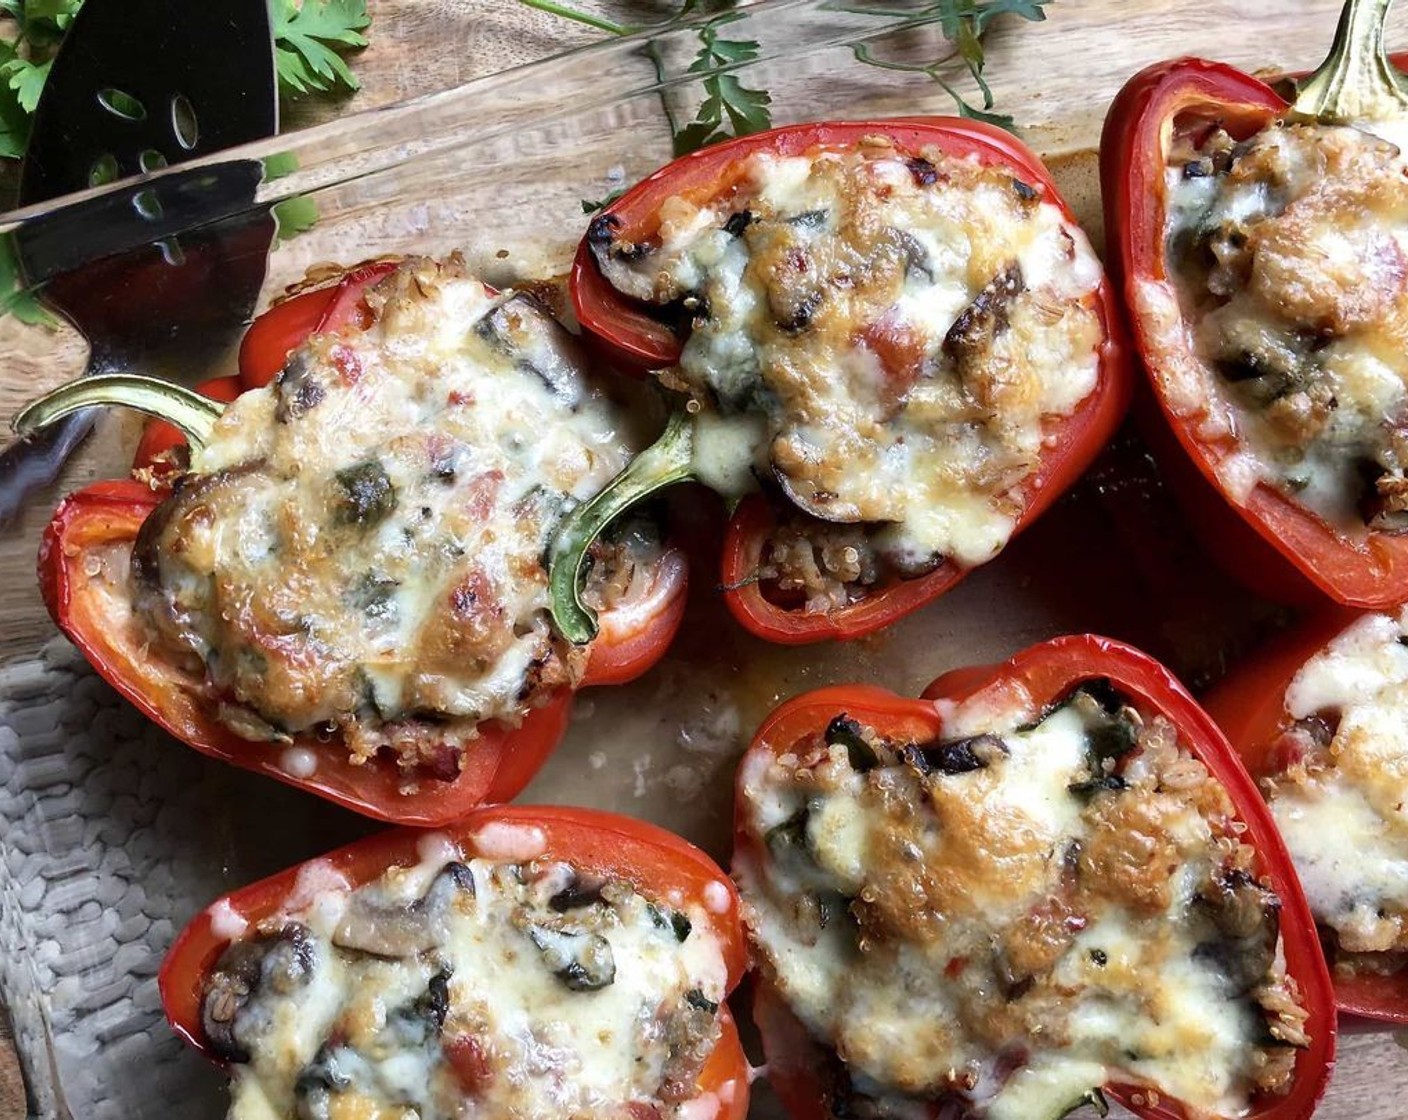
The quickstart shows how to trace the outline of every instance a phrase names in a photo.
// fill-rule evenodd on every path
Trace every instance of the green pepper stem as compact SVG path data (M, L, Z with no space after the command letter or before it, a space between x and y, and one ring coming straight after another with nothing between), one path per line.
M1408 111L1408 84L1388 60L1383 41L1384 25L1392 0L1345 0L1329 55L1320 67L1300 84L1289 119L1342 124L1383 119Z
M549 551L550 612L554 626L563 637L579 646L592 640L598 632L596 613L581 600L584 561L592 544L615 519L641 501L667 487L696 478L694 462L694 422L684 410L673 412L662 436L639 455L597 495L571 512L559 526Z
M118 373L84 377L66 384L27 405L12 419L12 429L22 437L43 428L76 411L98 405L115 405L131 408L167 421L181 430L193 447L203 446L208 440L215 423L223 413L225 406L182 386L160 379L142 375Z

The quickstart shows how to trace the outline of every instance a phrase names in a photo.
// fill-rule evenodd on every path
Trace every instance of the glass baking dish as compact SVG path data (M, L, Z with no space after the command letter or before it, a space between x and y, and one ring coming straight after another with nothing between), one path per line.
M373 825L297 792L197 756L157 732L105 686L52 628L32 582L35 543L57 495L92 478L121 474L138 426L131 417L108 416L52 494L42 496L0 543L0 764L5 780L0 799L0 986L13 1023L34 1115L109 1118L222 1115L222 1077L176 1041L161 1017L154 978L162 953L181 923L218 893L369 831ZM213 222L259 221L269 206L293 201L312 227L271 249L261 304L318 262L457 250L499 287L561 277L586 223L583 207L669 160L671 118L689 120L703 93L686 69L698 47L698 22L612 41L426 96L4 217L0 232L38 256L40 275L58 276L96 257L188 235ZM664 663L635 685L582 696L569 738L521 800L588 803L664 823L728 860L732 765L763 713L784 696L831 681L865 679L910 692L953 665L998 659L1035 640L1075 629L1108 633L1149 649L1198 687L1218 678L1227 661L1287 621L1283 612L1229 585L1194 548L1135 437L1124 433L1086 478L1022 539L944 598L881 636L846 646L771 648L741 634L700 572L681 639ZM1098 241L1100 228L1093 153L1104 108L1122 80L1150 60L1197 52L1252 68L1307 69L1324 53L1337 3L1198 3L1187 0L1110 5L1067 0L1052 7L1050 27L1000 22L986 46L998 109L1014 115ZM771 0L743 10L728 37L758 41L758 58L737 70L743 83L771 91L773 122L952 112L953 103L929 73L865 64L860 56L921 67L952 54L928 5ZM84 344L74 331L0 320L0 416L83 369ZM1323 1116L1390 1116L1408 1080L1387 1035L1350 1035ZM140 193L194 191L190 205L143 216ZM229 368L231 353L204 369L180 371L191 381ZM961 64L939 62L937 76L962 83ZM1408 45L1408 26L1396 20L1393 42ZM762 1092L754 1115L777 1115ZM249 189L223 191L231 176Z

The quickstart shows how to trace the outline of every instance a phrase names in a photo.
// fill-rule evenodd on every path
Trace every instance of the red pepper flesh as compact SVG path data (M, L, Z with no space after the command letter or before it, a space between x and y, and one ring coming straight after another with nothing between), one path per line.
M298 293L273 305L253 322L242 341L238 358L241 382L245 388L258 388L270 382L283 368L289 354L313 333L333 333L350 326L365 327L363 298L367 290L394 270L400 262L395 259L368 261L353 267L328 284Z

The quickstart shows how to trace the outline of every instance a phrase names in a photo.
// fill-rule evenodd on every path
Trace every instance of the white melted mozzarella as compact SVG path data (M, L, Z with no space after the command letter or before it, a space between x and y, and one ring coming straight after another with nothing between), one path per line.
M754 753L742 768L740 819L749 839L734 864L763 973L812 1035L844 1059L851 1082L890 1115L908 1115L918 1102L958 1091L985 1120L1037 1120L1058 1117L1110 1080L1133 1082L1217 1116L1241 1116L1258 1088L1258 1050L1269 1020L1254 997L1228 980L1227 961L1207 947L1220 937L1209 905L1235 842L1225 793L1172 740L1169 725L1160 723L1119 766L1124 788L1091 792L1092 755L1100 725L1085 707L1067 703L1033 724L971 703L953 714L978 756L951 762L953 773L925 769L881 747L878 762L855 770L850 746L803 742L784 756ZM1262 985L1280 986L1273 919ZM1261 908L1266 896L1247 879L1241 889Z
M410 261L368 294L374 317L369 328L314 336L294 354L277 382L239 397L218 423L207 446L193 454L193 475L168 503L169 516L153 545L157 587L138 586L138 603L165 638L201 656L222 699L232 695L256 716L235 725L252 739L345 724L354 756L365 757L388 745L414 763L448 737L442 721L459 719L464 740L486 718L515 722L549 689L574 683L583 659L552 640L544 549L562 511L597 492L628 460L634 444L623 430L623 411L591 386L569 336L531 299L511 292L495 293L451 262ZM425 736L376 726L421 715L443 724ZM286 769L304 773L317 760L289 755Z
M251 1057L232 1065L231 1120L392 1116L425 1120L574 1120L587 1116L626 1120L653 1106L662 1120L690 1120L713 1115L717 1098L695 1101L694 1078L718 1034L712 1007L723 1001L727 977L721 947L703 906L677 911L642 897L622 882L601 885L602 900L564 908L549 901L581 886L568 865L547 863L505 864L477 857L466 864L446 863L447 851L437 850L419 865L393 871L357 891L331 885L306 895L262 931L303 927L311 963L301 980L283 983L267 960L253 992L234 1020L235 1036ZM433 997L438 983L446 996L436 1016Z
M1094 304L1103 273L1083 234L1052 204L1002 170L931 151L913 160L879 142L851 151L825 150L798 156L753 155L727 199L700 208L679 197L666 202L658 235L648 253L598 254L610 282L637 299L679 301L696 316L676 371L707 408L766 417L755 454L762 454L799 508L827 521L876 524L880 549L911 569L943 556L967 567L988 561L1005 545L1025 504L1024 487L1037 468L1051 420L1071 414L1096 387L1101 330Z
M1351 625L1298 671L1286 693L1286 713L1297 721L1328 713L1337 723L1326 753L1271 780L1268 791L1271 809L1289 849L1317 920L1335 930L1341 947L1361 953L1408 948L1408 649L1403 640L1408 628L1407 614L1367 616Z

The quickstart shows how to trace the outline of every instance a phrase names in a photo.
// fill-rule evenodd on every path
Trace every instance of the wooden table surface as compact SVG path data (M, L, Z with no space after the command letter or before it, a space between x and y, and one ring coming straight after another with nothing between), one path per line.
M369 33L371 45L353 61L364 88L354 97L313 98L284 106L284 131L315 125L338 114L368 109L457 85L468 80L601 38L601 33L517 5L510 0L368 0L374 21ZM1408 1080L1401 1052L1379 1035L1351 1035L1341 1042L1341 1069L1330 1097L1317 1116L1361 1120L1398 1120L1408 1114L1403 1101ZM1050 10L1052 25L1099 25L1118 17L1147 17L1167 13L1167 55L1180 53L1179 27L1199 18L1199 5L1190 0L1059 0ZM0 1043L0 1120L25 1116L24 1092L18 1068L7 1047ZM1285 5L1284 20L1305 22L1308 42L1324 41L1333 20L1327 3ZM638 23L669 12L673 5L603 3L599 0L583 0L576 6ZM1 617L11 618L15 591L0 587ZM1229 39L1228 57L1249 56L1249 43ZM1032 50L1055 40L1044 30L1028 32ZM1108 66L1109 59L1081 59L1080 68ZM0 417L10 414L11 404L0 391ZM1041 116L1041 93L1026 107ZM4 638L7 646L30 637L12 634ZM1408 45L1408 35L1398 34L1395 46ZM1103 104L1090 104L1091 113L1103 113Z

